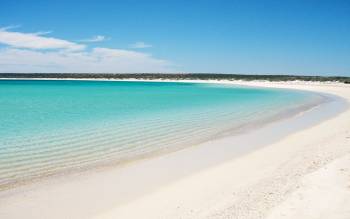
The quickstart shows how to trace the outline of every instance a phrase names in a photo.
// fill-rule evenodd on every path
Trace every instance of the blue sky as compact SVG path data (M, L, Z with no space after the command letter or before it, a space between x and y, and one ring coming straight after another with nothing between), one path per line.
M323 0L265 1L228 1L218 0L186 1L182 0L172 1L63 1L25 1L0 1L0 72L100 72L208 72L254 74L293 74L316 75L341 75L350 76L350 1Z

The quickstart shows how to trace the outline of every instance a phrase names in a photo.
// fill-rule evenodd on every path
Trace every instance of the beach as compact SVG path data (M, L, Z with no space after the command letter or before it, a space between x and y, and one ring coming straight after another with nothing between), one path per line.
M105 168L89 174L74 174L67 176L61 176L1 193L0 199L0 218L176 218L350 218L350 111L348 105L337 112L331 112L327 117L320 120L313 111L305 113L311 115L302 115L286 119L241 135L212 140L196 146L150 158L119 168ZM345 84L308 82L222 81L206 81L210 83L222 83L249 86L296 89L318 92L339 97L347 105L350 100L350 86ZM230 153L232 143L240 146L238 152ZM304 118L311 118L307 124L303 123Z

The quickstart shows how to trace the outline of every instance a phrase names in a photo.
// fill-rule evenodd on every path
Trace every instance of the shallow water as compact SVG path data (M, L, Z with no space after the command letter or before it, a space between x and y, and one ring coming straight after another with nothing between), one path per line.
M215 137L223 133L234 133L242 128L262 121L266 122L279 115L289 112L295 112L309 108L321 102L324 97L313 93L289 90L260 88L253 88L224 85L192 83L142 82L84 81L0 80L0 188L33 179L73 170L77 170L107 163L128 161L136 158L161 151L172 150L196 144Z

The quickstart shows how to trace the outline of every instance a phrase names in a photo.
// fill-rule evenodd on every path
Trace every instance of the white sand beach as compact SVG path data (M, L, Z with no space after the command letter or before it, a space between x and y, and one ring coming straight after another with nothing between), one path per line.
M139 161L123 167L102 169L88 173L63 176L4 192L0 196L0 218L176 218L306 218L350 218L350 109L348 107L340 113L317 123L317 118L309 125L300 125L304 117L289 118L245 134L211 141L197 146ZM261 81L247 82L239 81L221 82L213 81L213 83L226 83L244 85L307 90L335 95L341 97L348 103L350 99L350 85L336 83L296 82L267 82ZM239 152L232 153L232 143L239 148ZM288 127L283 130L278 127Z

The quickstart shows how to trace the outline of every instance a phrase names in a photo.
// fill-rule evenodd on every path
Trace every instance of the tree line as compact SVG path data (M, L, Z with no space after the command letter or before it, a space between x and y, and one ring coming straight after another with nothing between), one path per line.
M350 83L350 77L340 76L311 76L289 75L255 75L233 74L205 73L120 73L116 74L112 73L0 73L0 78L19 78L17 79L26 78L56 78L69 79L67 78L81 79L85 78L90 79L140 79L149 80L156 79L167 80L165 79L174 80L245 80L249 81L254 80L281 81L293 81L297 80L304 81L320 81L337 82Z

